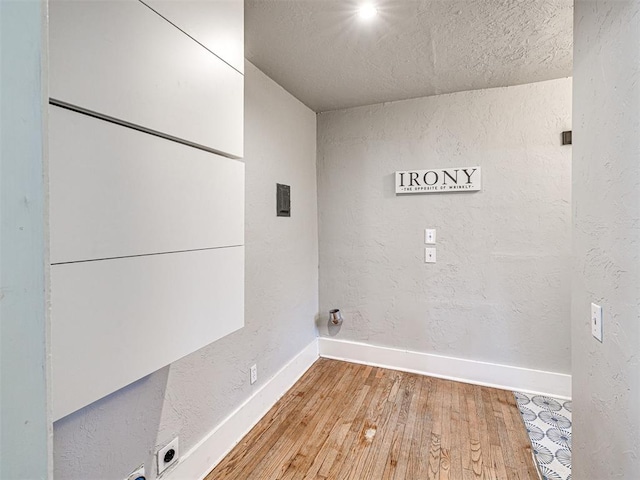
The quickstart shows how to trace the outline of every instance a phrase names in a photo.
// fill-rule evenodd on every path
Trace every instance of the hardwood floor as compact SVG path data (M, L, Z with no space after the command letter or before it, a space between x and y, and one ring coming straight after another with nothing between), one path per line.
M320 358L309 370L204 480L239 479L243 480L296 479L368 480L387 479L417 480L422 479L458 480L477 479L539 479L533 462L529 440L511 392L459 383L430 377Z

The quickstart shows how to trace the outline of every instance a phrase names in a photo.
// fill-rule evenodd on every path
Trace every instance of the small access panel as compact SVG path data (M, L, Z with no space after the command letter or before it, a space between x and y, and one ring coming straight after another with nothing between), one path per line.
M277 184L277 216L282 217L290 217L290 185Z

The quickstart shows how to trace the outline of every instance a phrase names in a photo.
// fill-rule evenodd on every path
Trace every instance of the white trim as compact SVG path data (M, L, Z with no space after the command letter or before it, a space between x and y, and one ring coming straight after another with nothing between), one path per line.
M167 480L202 480L210 472L317 360L318 356L351 362L410 372L467 383L537 394L542 394L563 399L571 398L571 376L563 374L424 353L321 337L313 341L197 444L183 456L175 467L161 477Z
M258 422L281 397L287 392L318 358L318 343L315 339L239 407L182 457L177 465L163 477L167 480L202 480Z
M546 395L562 399L571 399L571 375L451 357L423 353L322 337L318 339L320 357L335 359L415 373L467 383L492 387L507 390Z

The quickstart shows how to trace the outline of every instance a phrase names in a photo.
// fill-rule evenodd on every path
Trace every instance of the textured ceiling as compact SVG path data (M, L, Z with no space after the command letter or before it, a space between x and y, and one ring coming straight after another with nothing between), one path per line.
M370 22L363 22L357 15L358 0L245 0L245 56L254 64L313 110L324 111L397 100L467 90L521 84L570 76L572 69L572 42L573 0L374 0L380 14Z

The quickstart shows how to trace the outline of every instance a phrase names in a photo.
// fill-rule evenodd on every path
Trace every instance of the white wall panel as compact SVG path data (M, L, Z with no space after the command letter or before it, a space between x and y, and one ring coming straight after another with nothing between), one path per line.
M51 98L209 148L237 158L243 156L243 75L235 70L138 0L107 1L103 0L51 0L50 5L50 94Z
M113 392L242 327L244 323L244 246L208 250L59 265L52 266L52 389L54 418L58 419Z
M164 17L191 36L225 61L241 72L244 72L244 0L142 0L148 5Z
M47 87L46 34L46 2L0 2L0 275L0 479L52 479L51 421L48 408L49 394L48 356L49 342L48 288L47 203L46 183L48 164L46 140L47 108L43 101L43 93Z
M51 262L56 263L244 244L244 163L55 106L50 106L50 147Z

